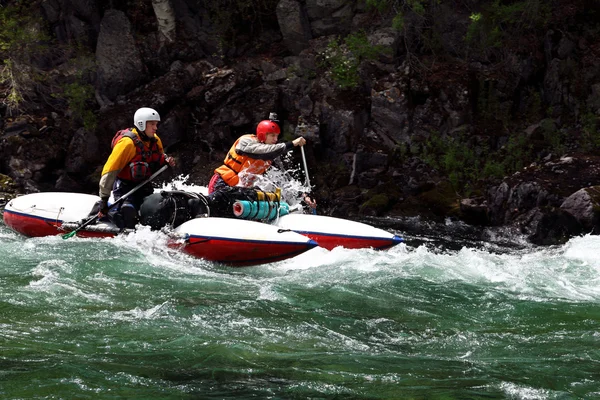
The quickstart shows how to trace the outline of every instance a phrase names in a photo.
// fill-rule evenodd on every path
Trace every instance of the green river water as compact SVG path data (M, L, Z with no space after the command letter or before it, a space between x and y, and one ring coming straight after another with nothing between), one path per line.
M155 232L141 231L126 237L98 240L54 237L27 239L0 225L0 399L585 399L600 398L600 236L583 236L559 247L504 247L491 244L442 246L418 237L387 251L314 249L288 261L247 268L233 268L205 262L165 248L165 238Z

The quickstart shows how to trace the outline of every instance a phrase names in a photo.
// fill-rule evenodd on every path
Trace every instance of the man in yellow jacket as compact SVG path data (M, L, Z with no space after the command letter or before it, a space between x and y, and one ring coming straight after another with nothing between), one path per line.
M163 165L175 166L175 160L164 153L162 142L156 134L158 123L160 119L158 112L153 109L144 107L137 110L134 115L134 127L117 132L112 142L112 151L103 168L99 186L99 195L101 199L99 205L99 216L107 216L120 228L134 228L138 221L138 211L144 198L153 193L153 188L150 182L126 198L119 207L115 207L109 211L108 206L108 201L112 189L114 201L116 201L140 183L148 178Z

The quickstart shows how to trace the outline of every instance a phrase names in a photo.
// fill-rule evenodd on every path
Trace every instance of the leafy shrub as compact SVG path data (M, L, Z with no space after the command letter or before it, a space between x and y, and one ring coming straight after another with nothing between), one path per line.
M0 67L1 102L5 105L10 114L19 110L24 103L33 99L36 85L42 78L40 71L33 67L35 60L41 56L49 48L44 44L49 38L44 31L42 21L39 15L39 4L34 1L19 1L5 6L0 6L0 57L3 61Z
M580 120L582 125L582 148L587 151L596 151L600 149L600 137L597 126L598 126L599 118L594 112L587 112L581 116Z
M93 86L89 84L72 83L65 86L64 95L67 100L75 118L82 120L84 128L88 131L92 131L95 130L97 122L95 114L89 109L88 104L93 97L95 90Z
M425 1L423 0L366 0L367 9L375 10L382 14L390 13L393 15L392 22L392 27L399 31L403 30L405 25L404 18L405 12L409 10L417 14L422 15L426 14ZM437 0L438 4L441 0Z
M520 37L526 32L538 29L544 29L551 15L551 6L546 0L524 0L508 3L497 0L490 3L483 4L480 11L472 13L470 17L471 22L467 30L465 38L467 44L481 51L485 51L490 48L500 49L510 41Z
M372 60L377 58L381 54L389 49L384 46L374 46L369 43L366 33L364 31L361 31L348 35L343 40L338 38L330 41L325 51L319 55L320 59L320 66L326 68L330 77L337 86L343 89L348 89L355 88L360 84L361 80L359 73L360 63L364 60Z

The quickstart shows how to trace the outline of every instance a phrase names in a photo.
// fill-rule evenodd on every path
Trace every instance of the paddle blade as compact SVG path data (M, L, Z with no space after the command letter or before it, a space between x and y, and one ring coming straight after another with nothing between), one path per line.
M68 239L76 235L77 231L78 230L74 230L62 236L62 239Z
M96 215L90 218L75 229L72 231L62 236L63 239L67 239L75 235L81 229L96 221L99 217Z

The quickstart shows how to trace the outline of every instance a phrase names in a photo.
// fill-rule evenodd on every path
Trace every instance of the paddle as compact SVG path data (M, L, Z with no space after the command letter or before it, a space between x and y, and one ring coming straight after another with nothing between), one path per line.
M308 172L306 159L305 157L304 146L300 146L303 163L306 180L307 185L309 188L310 190L311 186Z
M304 150L304 146L300 146L305 175L306 179L306 184L309 188L309 190L313 189L311 187L309 175L307 167L307 164ZM316 208L312 208L312 214L316 214Z
M109 210L117 205L122 203L126 199L142 187L153 180L157 176L166 170L170 165L166 164L153 174L147 179L136 186L108 207ZM78 231L91 224L95 222L98 218L98 213L85 221L72 231L62 236L62 239L67 239L75 235Z

